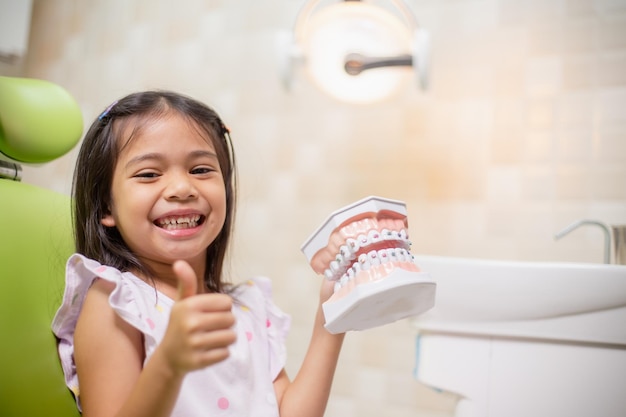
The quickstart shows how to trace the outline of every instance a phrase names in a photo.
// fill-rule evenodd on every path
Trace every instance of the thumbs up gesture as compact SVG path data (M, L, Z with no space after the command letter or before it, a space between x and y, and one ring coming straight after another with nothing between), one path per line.
M235 322L235 318L231 311L232 305L232 299L229 295L212 293L208 294L197 294L198 280L194 271L186 261L178 261L173 264L173 269L178 281L178 295L172 308L168 327L160 346L167 361L174 372L182 374L212 365L225 359L229 356L228 346L235 341L236 335L232 327Z

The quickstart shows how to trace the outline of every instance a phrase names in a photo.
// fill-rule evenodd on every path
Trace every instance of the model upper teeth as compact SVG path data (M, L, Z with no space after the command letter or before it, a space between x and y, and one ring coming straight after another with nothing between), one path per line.
M201 215L195 214L196 215L182 216L170 216L162 218L158 220L158 225L168 230L196 227L200 221Z

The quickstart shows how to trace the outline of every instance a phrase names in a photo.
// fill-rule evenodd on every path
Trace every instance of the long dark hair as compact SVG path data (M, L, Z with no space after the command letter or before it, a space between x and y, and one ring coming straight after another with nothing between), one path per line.
M224 261L233 231L236 199L236 174L234 154L229 131L215 111L206 105L189 97L169 91L147 91L128 95L109 106L91 126L85 136L77 159L73 181L73 199L72 210L76 251L103 264L114 267L122 271L137 270L152 278L154 274L128 247L115 227L105 227L100 220L109 212L111 205L111 189L113 174L121 147L126 145L121 143L120 136L128 124L135 123L135 130L148 120L159 118L169 112L176 112L190 120L208 137L215 149L224 178L226 193L226 218L222 229L206 253L205 283L209 291L221 292L225 290L222 275Z

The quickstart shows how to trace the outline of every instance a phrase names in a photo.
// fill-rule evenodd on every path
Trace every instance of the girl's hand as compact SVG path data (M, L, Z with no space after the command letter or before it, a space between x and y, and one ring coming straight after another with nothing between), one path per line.
M160 346L166 360L175 374L182 374L209 366L225 359L229 356L228 346L236 340L236 334L232 327L235 322L235 318L231 311L232 305L232 299L226 294L197 294L198 281L195 273L189 264L184 261L176 261L173 266L174 272L179 280L177 300L172 308L170 319L166 333Z
M328 300L334 293L334 287L335 283L334 281L330 281L326 279L323 279L323 280L320 291L320 304L322 304Z

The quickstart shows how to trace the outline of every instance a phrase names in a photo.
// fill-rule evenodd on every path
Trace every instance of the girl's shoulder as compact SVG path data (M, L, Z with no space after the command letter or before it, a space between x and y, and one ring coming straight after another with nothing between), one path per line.
M254 277L231 287L227 290L228 294L232 297L235 305L246 311L250 310L259 312L263 310L263 314L274 312L278 310L274 303L272 291L272 283L270 279L265 277Z
M265 299L272 299L272 282L269 278L261 276L257 276L235 285L233 285L229 288L229 292L234 296L245 296L251 294L255 294L253 295Z
M255 277L233 287L230 293L234 301L234 311L236 316L242 315L247 316L250 312L257 320L261 320L263 326L271 327L270 333L276 332L275 336L282 342L286 336L290 327L291 321L291 317L280 308L275 302L272 295L272 284L271 280L265 277Z
M122 272L79 254L73 254L66 263L65 286L62 302L55 315L51 325L53 332L58 340L58 350L67 385L76 395L78 391L78 381L74 353L74 343L80 318L83 330L94 330L89 336L110 337L113 326L124 326L127 335L132 336L136 345L141 339L141 333L152 332L150 322L146 322L146 313L150 305L150 300L155 298L155 290L146 283L129 273ZM105 343L113 340L99 339L99 343ZM115 320L118 315L123 321Z
M274 301L272 295L272 281L265 277L255 277L233 287L230 292L233 299L233 311L237 319L238 325L245 336L240 340L264 340L266 348L269 349L268 355L271 380L275 379L286 365L286 341L291 323L291 317L282 310Z
M69 257L66 266L66 286L77 286L75 287L90 286L97 279L101 279L117 285L124 282L128 282L140 287L146 286L154 291L154 288L150 286L145 282L130 272L123 272L113 267L102 264L96 260L87 257L81 254L76 253Z
M86 257L80 254L74 254L66 261L65 288L62 302L54 318L52 325L53 330L58 337L66 331L72 333L87 296L91 288L107 294L107 304L122 317L143 331L146 326L141 320L145 310L154 304L157 294L156 290L144 281L129 272L122 272L115 268L102 264L95 260Z

